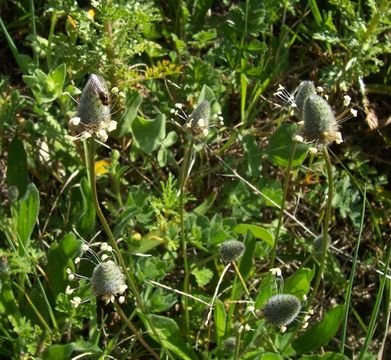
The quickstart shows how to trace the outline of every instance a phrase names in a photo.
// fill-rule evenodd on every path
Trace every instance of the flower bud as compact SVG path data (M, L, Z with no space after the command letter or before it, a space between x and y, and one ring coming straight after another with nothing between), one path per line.
M100 76L93 74L91 74L82 92L77 111L77 115L81 120L82 124L87 125L95 124L97 125L110 120L109 93L104 79Z
M196 134L200 134L201 132L205 137L208 133L210 113L210 102L207 100L203 100L193 111L189 117L189 125L194 133Z
M120 268L113 261L109 260L110 261L103 262L96 266L94 270L90 281L92 289L96 295L100 295L107 303L113 300L115 295L122 294L126 290L127 286L125 283L125 277Z
M304 127L303 129L304 135L307 141L317 141L322 144L326 145L334 141L338 142L342 141L340 133L338 131L338 125L333 112L326 100L320 96L316 95L311 95L305 100L304 107Z
M290 324L297 316L300 312L301 304L300 300L295 296L288 294L279 294L271 297L266 303L262 309L262 314L267 321L272 324L278 326L286 326Z
M311 95L313 95L317 93L314 85L312 81L302 81L297 88L295 92L295 103L299 111L301 116L302 116L303 113L305 100Z
M314 255L317 257L321 255L323 251L324 237L323 233L314 239L313 243L313 247ZM331 240L331 239L330 235L327 236L326 245L326 252L328 248Z
M241 256L245 250L245 246L242 242L235 240L228 240L224 242L223 241L220 252L222 260L225 262L231 262L235 260Z

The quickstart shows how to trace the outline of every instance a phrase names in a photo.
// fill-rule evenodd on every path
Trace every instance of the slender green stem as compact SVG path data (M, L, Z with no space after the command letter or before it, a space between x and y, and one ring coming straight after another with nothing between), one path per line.
M387 250L384 256L383 263L384 261L383 274L380 283L380 285L377 293L376 298L375 304L372 311L371 318L365 340L360 352L358 359L361 360L364 358L367 353L367 350L371 341L377 325L378 319L378 315L380 307L382 300L384 289L387 282L388 281L387 276L390 263L391 251L391 244L389 241L387 245ZM389 305L386 307L389 308Z
M281 205L280 210L277 227L275 232L275 236L274 243L271 256L270 264L270 268L274 268L277 251L279 235L282 224L286 200L288 192L289 187L290 175L293 161L297 146L297 142L293 140L293 145L290 156L288 164L286 170L285 178L283 188L283 197Z
M237 333L235 346L234 359L234 360L238 360L240 358L239 355L240 350L241 336L241 331L238 331Z
M317 294L323 273L325 266L327 254L328 244L329 230L329 226L331 218L331 214L333 193L333 174L332 167L327 147L325 146L323 149L323 155L325 160L326 166L327 177L328 185L328 189L325 213L323 221L323 232L322 251L318 271L316 276L314 288L308 303L310 307Z
M160 356L154 351L144 339L142 335L140 333L128 318L127 318L122 309L117 303L114 303L117 312L125 323L140 342L144 347L155 359L160 360Z
M361 217L360 229L357 243L355 248L353 261L349 281L349 285L346 293L345 304L345 312L343 321L340 348L340 354L344 354L345 343L346 341L347 326L350 306L351 299L351 295L353 290L353 285L357 262L358 262L358 253L360 245L363 227L365 213L366 195L366 187L364 191L364 196L363 207Z
M187 180L193 146L193 140L192 138L187 148L186 148L182 164L180 178L180 190L179 199L181 231L181 245L182 255L184 266L184 279L183 290L185 293L189 293L189 285L190 273L187 254L187 235L185 227L184 218L184 204L185 188ZM185 295L182 299L183 303L186 332L187 335L189 335L190 326L190 322L188 306L188 300Z
M325 265L327 255L328 243L329 225L331 218L332 201L333 193L333 174L332 167L330 159L328 152L327 147L323 147L323 153L326 165L327 178L328 184L328 189L325 214L323 220L323 234L322 251L318 271L316 276L314 288L307 303L307 308L310 308L317 294L321 280ZM298 324L290 336L290 341L287 341L282 351L284 351L288 347L290 343L296 336L300 329L300 325Z
M31 31L34 36L36 36L36 22L35 11L34 0L30 0L29 3L30 7L31 25ZM39 66L39 54L36 52L34 52L34 60L37 66L38 64Z
M136 298L137 304L140 308L149 324L150 327L156 338L159 339L159 335L150 320L147 313L146 308L131 272L126 270L127 268L118 246L100 207L97 194L95 167L95 138L91 137L88 142L88 158L86 162L88 165L88 169L91 191L93 203L97 214L100 220L111 245L118 257L120 265L123 270L131 290ZM162 346L168 355L172 357L169 351L165 347L163 343L159 341Z

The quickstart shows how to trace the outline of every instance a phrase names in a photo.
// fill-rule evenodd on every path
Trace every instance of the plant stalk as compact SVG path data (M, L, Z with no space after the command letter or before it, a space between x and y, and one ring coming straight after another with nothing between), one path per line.
M152 331L158 340L159 336L155 328L151 322L148 316L145 305L131 273L127 268L118 246L102 211L98 200L96 184L95 161L95 138L93 135L88 141L88 158L86 162L88 165L88 169L91 191L93 203L97 214L105 231L111 245L118 257L119 263L125 275L131 290L136 298L137 304L139 306L150 326ZM159 342L162 346L168 355L171 357L169 352L160 340Z

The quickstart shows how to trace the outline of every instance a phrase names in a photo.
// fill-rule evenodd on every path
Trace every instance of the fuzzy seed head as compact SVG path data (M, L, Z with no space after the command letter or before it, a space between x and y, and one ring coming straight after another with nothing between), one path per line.
M290 324L297 316L300 312L301 304L300 300L295 296L288 294L279 294L271 297L266 303L262 309L262 314L267 321L272 324L278 326L286 326Z
M305 100L304 107L304 125L303 132L307 141L317 141L321 144L327 145L335 141L338 143L342 141L341 135L338 131L338 124L331 108L325 99L317 95L311 95Z
M231 352L235 350L236 342L236 338L234 337L228 337L224 342L224 350L228 352Z
M228 240L224 242L223 241L220 252L222 260L225 262L231 262L242 256L245 250L245 246L242 242L235 240Z
M303 113L305 100L311 95L316 95L316 90L314 85L313 82L309 81L302 81L297 88L295 92L295 102L301 116Z
M81 122L85 125L94 124L98 124L104 121L110 121L109 93L104 79L100 76L93 74L91 74L82 92L77 112L77 116L81 119Z
M123 293L127 289L127 285L125 283L125 277L120 268L113 261L109 260L110 261L103 262L96 266L94 270L90 281L92 289L96 295L99 295L107 303L111 301L114 301L114 297Z
M200 134L201 132L205 137L208 133L210 114L210 102L207 100L203 100L193 111L189 117L189 124L191 128L195 134Z
M325 235L321 234L314 239L313 244L313 248L314 254L315 256L319 256L321 255L323 250L324 236ZM327 239L326 250L328 249L331 239L330 235L328 235Z

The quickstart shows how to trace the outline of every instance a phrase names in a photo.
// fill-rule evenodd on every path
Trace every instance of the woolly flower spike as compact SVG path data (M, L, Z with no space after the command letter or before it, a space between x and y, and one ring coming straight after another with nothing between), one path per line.
M288 325L296 318L300 311L301 303L299 299L295 296L288 294L279 294L271 297L266 303L262 309L262 314L267 321L272 324L280 327L284 327Z
M96 295L102 296L100 297L107 304L110 302L114 302L115 296L120 295L127 289L127 285L125 283L125 277L117 264L110 260L106 262L103 262L96 266L94 270L90 281L92 289Z
M205 136L209 135L208 134L209 125L210 111L210 102L207 100L203 100L193 111L189 117L189 121L187 125L196 135L201 133Z
M223 241L220 252L222 260L225 262L231 262L242 256L245 250L245 246L242 242L235 240L228 240L224 242Z
M110 108L109 93L104 79L100 76L93 74L91 74L82 92L77 111L77 117L75 117L70 120L69 125L77 130L81 131L81 133L75 137L76 139L83 138L88 138L95 135L102 141L105 142L108 137L108 133L116 129L117 123L110 118Z
M299 85L295 91L295 96L294 100L297 107L301 116L303 115L303 113L305 101L310 95L316 95L317 93L314 85L313 82L309 81L302 81Z
M303 132L304 136L307 141L315 141L321 145L327 145L335 141L338 144L342 142L342 137L340 132L338 131L339 127L331 108L325 99L318 95L310 95L305 101L303 110L304 118L304 125Z

